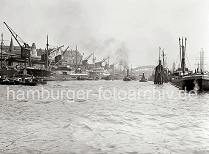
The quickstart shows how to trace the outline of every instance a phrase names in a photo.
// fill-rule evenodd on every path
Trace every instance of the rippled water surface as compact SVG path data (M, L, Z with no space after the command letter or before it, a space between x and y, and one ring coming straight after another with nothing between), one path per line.
M209 93L188 96L188 93L180 93L178 89L169 84L161 86L155 86L152 82L144 83L140 83L136 81L127 82L119 81L67 81L65 82L49 82L47 85L34 87L12 86L9 87L1 85L0 88L0 153L74 153L83 154L94 153L111 154L115 153L138 154L158 153L167 154L204 154L209 153ZM56 98L40 99L29 97L23 99L9 97L8 90L13 91L17 95L20 90L36 90L41 93L44 89L53 90L58 97ZM70 90L74 91L83 90L91 90L91 93L85 98L65 98L61 99L56 91L62 90ZM135 97L134 93L139 91L144 94L139 96ZM129 97L125 97L124 92L129 92ZM121 97L114 96L120 91Z

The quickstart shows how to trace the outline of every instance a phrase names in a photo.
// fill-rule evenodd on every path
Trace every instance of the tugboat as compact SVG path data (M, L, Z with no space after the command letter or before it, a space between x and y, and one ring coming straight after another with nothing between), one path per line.
M185 58L186 50L186 43L187 39L180 39L179 37L180 54L181 64L181 68L177 69L173 74L171 82L172 84L182 90L186 90L189 91L193 90L204 91L209 91L209 74L204 72L203 69L202 70L204 64L201 65L202 68L201 69L199 73L199 69L195 70L195 73L193 73L186 68ZM200 58L202 62L204 60Z
M106 76L105 76L100 79L104 80L112 80L112 76L110 75Z
M123 79L123 81L131 81L132 80L129 74L129 69L127 69L127 74Z
M81 76L79 76L75 79L80 80L86 80L88 78Z
M38 83L32 76L28 75L24 75L22 78L21 83L20 81L20 85L34 86L36 86Z
M29 75L21 75L23 76L19 76L12 78L10 78L10 79L6 77L6 78L0 80L0 84L3 85L21 85L36 86L38 83L38 81L31 76Z
M3 78L5 79L1 79L0 82L1 85L14 85L14 81L11 80L7 78Z
M144 71L142 77L139 81L140 82L147 82L147 79L145 77Z
M39 77L35 77L34 80L35 82L36 80L37 84L43 84L41 85L47 84L47 81L43 78Z

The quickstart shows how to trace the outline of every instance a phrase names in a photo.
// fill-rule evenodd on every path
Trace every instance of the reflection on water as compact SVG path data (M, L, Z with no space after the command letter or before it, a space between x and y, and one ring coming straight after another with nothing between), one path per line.
M0 91L0 144L0 151L7 153L101 153L120 153L135 154L140 153L187 154L191 153L196 154L202 154L209 153L209 93L189 96L179 97L179 90L169 84L158 86L154 85L150 82L146 83L140 83L136 81L131 82L115 81L67 81L65 82L49 82L44 88L56 90L91 90L89 97L85 99L61 99L57 100L52 98L39 100L30 98L20 100L16 98L14 99L7 99L7 86L1 86ZM148 92L144 95L137 97L119 99L116 96L106 100L99 97L99 87L103 90L113 91L114 89L126 91L148 91L152 89L156 90L161 95L170 93L169 96L159 98L159 95L153 95L153 92ZM35 90L42 91L43 86L34 87L10 86L9 89L16 92L19 90ZM113 96L114 94L106 95Z

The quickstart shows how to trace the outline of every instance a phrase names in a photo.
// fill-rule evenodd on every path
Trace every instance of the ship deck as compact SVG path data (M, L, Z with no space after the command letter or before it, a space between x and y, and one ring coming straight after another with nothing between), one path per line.
M201 79L205 80L209 80L209 74L196 74L192 75L188 75L183 77L182 79L185 80L197 80Z

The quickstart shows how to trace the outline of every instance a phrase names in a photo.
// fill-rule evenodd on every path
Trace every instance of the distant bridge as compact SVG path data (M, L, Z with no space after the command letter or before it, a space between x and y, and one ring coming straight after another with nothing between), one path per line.
M140 66L132 69L135 71L148 70L154 70L155 66L153 65L149 65L145 66Z

